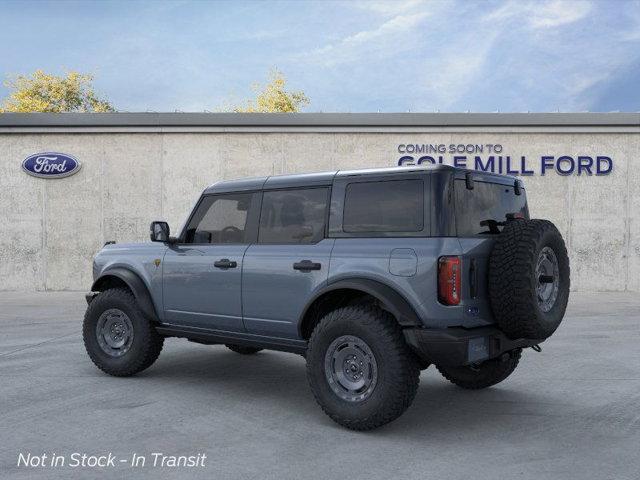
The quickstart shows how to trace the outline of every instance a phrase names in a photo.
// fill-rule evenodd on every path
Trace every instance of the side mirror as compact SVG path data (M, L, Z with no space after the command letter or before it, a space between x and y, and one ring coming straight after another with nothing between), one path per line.
M169 242L170 236L170 229L168 223L163 221L153 221L150 226L150 238L152 242Z

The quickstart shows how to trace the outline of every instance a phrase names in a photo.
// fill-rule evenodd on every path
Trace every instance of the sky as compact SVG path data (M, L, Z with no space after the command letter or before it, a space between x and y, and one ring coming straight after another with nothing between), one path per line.
M285 74L290 90L303 90L312 102L304 111L345 112L511 112L640 111L640 0L565 1L549 0L518 0L272 1L26 1L0 0L0 76L4 78L41 69L58 75L73 69L95 75L94 88L120 111L215 111L231 107L252 96L252 85L267 81L269 71L275 67ZM9 89L0 86L0 99L6 96Z

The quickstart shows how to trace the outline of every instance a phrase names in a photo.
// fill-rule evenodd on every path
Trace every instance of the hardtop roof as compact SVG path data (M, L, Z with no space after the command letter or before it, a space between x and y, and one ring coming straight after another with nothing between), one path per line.
M421 165L417 166L391 167L344 170L310 173L288 174L245 178L241 179L223 180L215 183L205 189L204 194L222 193L229 192L299 187L330 186L335 178L355 176L373 176L441 171L447 171L454 172L456 178L464 178L468 172L477 180L485 179L497 183L513 185L515 177L487 172L465 169L448 165Z

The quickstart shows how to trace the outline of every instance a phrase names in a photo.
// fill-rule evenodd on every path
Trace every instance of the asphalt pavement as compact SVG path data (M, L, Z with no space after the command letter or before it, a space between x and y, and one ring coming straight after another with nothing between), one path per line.
M0 479L74 478L341 479L593 479L638 480L640 471L640 293L573 293L566 318L557 333L543 345L541 354L527 349L516 372L502 384L483 391L464 391L446 382L433 367L423 372L416 401L399 420L367 434L348 431L333 423L316 405L306 381L303 357L265 350L254 356L241 356L221 346L205 346L178 339L168 339L159 360L149 369L133 378L112 378L97 370L86 355L80 332L85 305L82 292L38 293L0 292ZM193 466L170 466L191 455ZM71 466L95 461L109 466Z

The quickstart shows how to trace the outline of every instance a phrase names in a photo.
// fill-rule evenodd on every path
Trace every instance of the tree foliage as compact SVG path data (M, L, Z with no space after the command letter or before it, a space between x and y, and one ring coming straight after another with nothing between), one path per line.
M93 89L93 76L72 71L67 72L66 76L59 76L48 74L41 70L36 70L31 76L20 75L6 81L5 86L12 90L0 111L9 112L51 112L55 113L64 112L111 112L115 111L112 105L106 100L98 98Z
M284 113L299 112L302 107L310 103L303 91L288 91L285 89L286 85L286 78L279 70L273 70L270 74L270 81L262 87L259 85L253 85L257 97L253 100L249 100L245 106L233 108L233 111L247 113Z

